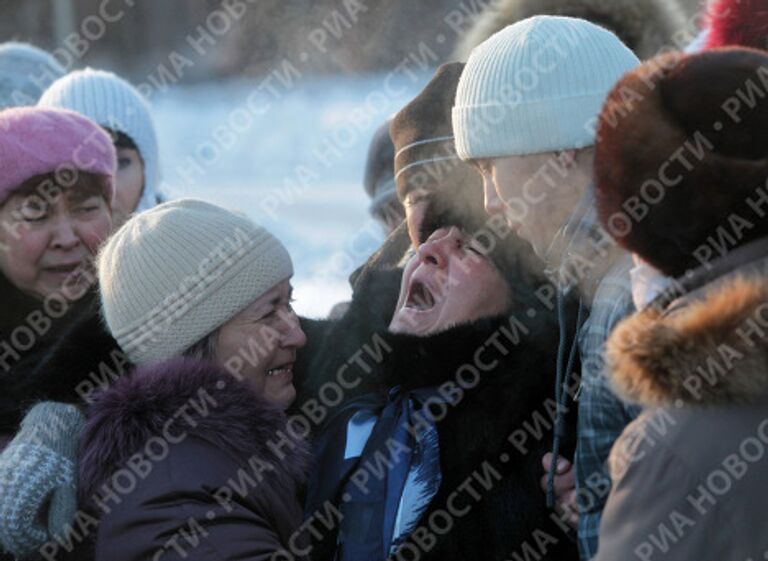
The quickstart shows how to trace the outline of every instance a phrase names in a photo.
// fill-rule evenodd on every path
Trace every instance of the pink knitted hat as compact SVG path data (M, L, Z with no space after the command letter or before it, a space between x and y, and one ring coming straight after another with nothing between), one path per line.
M105 194L110 203L114 195L113 180L116 168L116 153L109 135L97 125L85 117L67 110L29 107L0 110L0 205L23 183L36 175L55 172L61 169L71 169L109 176L109 192Z

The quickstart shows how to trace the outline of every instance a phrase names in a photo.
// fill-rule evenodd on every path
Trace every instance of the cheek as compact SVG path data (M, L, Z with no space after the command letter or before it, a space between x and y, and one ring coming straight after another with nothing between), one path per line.
M485 263L479 262L473 264L464 271L461 271L460 276L457 280L462 288L463 306L487 313L493 313L497 311L503 311L506 307L506 284L497 271Z
M48 245L48 237L44 232L36 231L28 231L23 233L18 229L20 236L4 235L0 238L0 271L10 280L19 287L30 287L37 277L37 264L44 254Z
M512 183L508 181L508 173L506 169L502 168L494 168L488 179L491 185L495 190L498 195L505 199L514 194L510 192Z
M218 361L222 367L227 368L228 364L236 367L236 373L238 378L261 393L265 382L264 355L257 350L261 348L259 340L250 330L241 326L234 327L230 326L221 329L216 346L216 354ZM244 358L243 354L248 355L248 359ZM252 340L255 344L251 345Z
M111 217L106 208L99 216L90 221L81 223L78 227L77 231L80 238L83 243L88 249L90 254L95 254L98 250L101 244L106 240L109 235L112 225Z
M506 311L510 303L510 295L509 286L496 269L489 269L483 274L482 279L477 285L482 287L482 300L485 314L490 315L502 313Z
M143 188L143 171L140 165L133 165L128 168L118 172L116 177L115 184L116 193L114 205L116 209L127 214L132 213L139 201Z
M45 229L27 229L23 227L17 230L17 235L7 236L5 240L6 244L5 248L10 259L19 264L33 264L40 259L47 249L50 237Z
M451 266L449 276L446 280L448 284L448 291L444 306L443 313L451 315L459 314L463 318L476 307L481 295L481 289L478 283L478 279L474 276L474 268L465 264L466 269L462 269L461 265L456 263Z

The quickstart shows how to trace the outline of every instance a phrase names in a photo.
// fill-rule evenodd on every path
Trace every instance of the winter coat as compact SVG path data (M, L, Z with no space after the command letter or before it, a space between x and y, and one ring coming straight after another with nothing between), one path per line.
M99 393L106 390L121 377L134 368L105 327L97 312L97 302L92 302L92 313L80 315L72 321L56 340L40 352L31 374L19 381L19 392L6 386L0 396L4 408L0 410L0 419L9 427L8 442L15 435L16 429L27 407L19 405L46 399L74 403L85 408L95 400ZM399 289L401 270L379 272L374 266L388 254L382 250L373 256L357 275L360 300L368 302L366 316L357 315L356 323L345 327L356 329L362 339L368 327L381 326L387 315L391 316ZM302 323L309 336L309 343L297 362L295 384L299 393L308 381L303 381L301 364L320 357L328 330L340 327L337 322L317 321L302 319ZM94 557L87 540L74 539L70 547L62 546L56 554L57 559L63 559L67 556L80 561ZM401 251L402 241L385 245L397 253ZM44 387L52 391L41 392ZM0 552L0 560L6 560Z
M628 427L611 452L610 464L614 485L603 515L597 561L609 561L635 555L638 559L743 561L764 558L768 549L768 355L768 238L741 247L686 278L672 297L666 297L621 323L609 340L607 357L616 389L626 398L649 408Z
M84 373L74 371L71 375L39 368L45 357L74 326L81 322L97 322L98 311L96 291L92 290L76 302L68 302L67 312L57 318L58 310L46 315L44 303L21 292L0 273L0 305L3 311L0 315L0 352L2 356L0 363L0 450L13 438L26 411L38 401L49 400L76 403L79 399L76 389L77 384L83 379ZM32 333L32 345L28 347L27 340Z
M420 555L421 560L484 560L525 558L535 551L538 559L564 560L577 559L576 546L564 532L564 527L547 508L540 483L543 472L540 459L552 446L554 403L552 398L555 372L555 352L559 333L555 316L540 304L530 303L537 312L535 321L526 316L518 318L527 328L514 345L501 334L515 332L514 321L508 316L484 319L427 337L379 332L378 336L387 346L382 358L358 365L346 362L343 378L358 384L344 395L346 404L364 395L386 394L394 388L402 392L454 383L460 366L478 361L494 365L482 372L478 382L442 419L436 417L440 455L441 485L418 524L436 538L436 546ZM343 481L338 481L322 466L338 464L335 458L315 457L318 467L309 484L307 514L321 511L325 501L338 502ZM472 508L457 519L448 533L436 534L433 528L442 511L454 512L457 489L465 489L469 484L480 493L477 501L459 491L461 507L471 502ZM343 419L340 424L332 412L317 435L316 444L327 432L331 441L344 438L344 418L349 416L343 405L335 413ZM313 561L333 559L337 527L315 542ZM341 364L328 359L326 372L312 372L314 384L336 379ZM573 453L574 434L565 435L565 453ZM525 434L525 445L516 448L509 439L513 433L521 440ZM493 347L488 341L495 337L504 350ZM487 489L477 483L477 476L486 481ZM407 543L414 546L419 540L411 538ZM355 300L349 314L355 315Z
M468 27L454 54L456 60L466 61L472 49L506 26L537 15L551 15L575 17L587 20L612 30L641 60L655 56L663 47L674 46L675 33L686 27L686 13L679 0L613 0L609 2L601 0L500 0L487 7ZM686 4L694 0L683 0Z
M0 451L6 446L16 434L19 423L30 406L39 401L49 401L72 404L84 409L94 399L95 395L132 368L126 357L104 326L98 312L98 302L93 294L74 311L66 316L68 323L56 332L56 338L52 337L49 344L39 349L30 370L23 375L3 382L5 391L0 394L0 417L4 427L8 427L7 442L0 434ZM91 554L84 540L74 539L71 543L65 544L49 556L63 561L71 559L81 561L91 558ZM62 449L78 447L74 435L60 431L56 431ZM36 428L43 434L48 434L49 426ZM26 474L27 478L40 477L42 472ZM9 561L10 557L6 558L0 552L0 561ZM68 444L60 440L68 438L73 440ZM45 513L41 511L40 516L45 517Z
M0 352L2 356L0 363L0 454L4 451L16 435L26 412L37 402L49 400L77 404L81 400L76 389L88 373L77 370L62 371L40 367L46 362L46 358L78 324L84 325L87 332L98 331L98 309L96 291L91 290L77 301L68 302L65 313L54 307L59 301L46 305L19 290L0 273L0 305L4 311L0 315ZM0 561L10 560L10 555L0 551Z
M249 388L209 363L187 359L178 359L137 370L115 383L89 410L81 444L79 475L80 502L99 522L94 552L96 560L212 559L272 559L275 551L304 552L304 539L298 532L303 517L298 495L306 478L309 462L306 444L286 428L286 414L253 393Z

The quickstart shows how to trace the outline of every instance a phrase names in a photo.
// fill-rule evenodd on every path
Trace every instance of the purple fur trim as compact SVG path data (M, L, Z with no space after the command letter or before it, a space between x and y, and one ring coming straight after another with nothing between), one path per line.
M212 442L225 452L242 460L244 467L252 456L279 467L274 473L276 477L289 477L300 483L305 482L310 463L307 443L292 436L286 428L287 417L283 411L258 396L246 385L211 363L185 358L178 358L135 370L122 378L100 396L87 413L87 421L82 434L79 457L79 488L81 504L86 504L103 483L107 482L115 472L124 467L132 455L143 450L150 438L161 437L166 423L174 417L171 433L175 435L186 429L191 436ZM280 441L280 432L294 444L279 446L277 451L268 443Z

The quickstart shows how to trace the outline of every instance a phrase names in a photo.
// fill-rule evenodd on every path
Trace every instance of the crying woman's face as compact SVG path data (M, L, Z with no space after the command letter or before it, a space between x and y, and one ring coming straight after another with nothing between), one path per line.
M405 269L398 301L390 330L396 332L425 335L442 331L456 325L473 321L480 318L500 314L508 308L510 301L510 288L496 267L471 238L456 227L438 229L420 247Z

